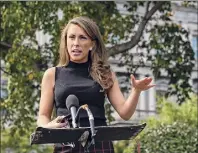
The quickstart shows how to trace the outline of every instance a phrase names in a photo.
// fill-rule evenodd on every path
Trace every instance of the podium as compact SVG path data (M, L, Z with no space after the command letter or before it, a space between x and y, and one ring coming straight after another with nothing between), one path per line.
M72 129L70 125L69 128L57 128L53 129L40 127L37 127L34 133L31 134L30 139L30 144L46 144L55 143L53 144L59 143L63 144L65 146L69 146L73 148L75 147L74 143L81 143L82 146L88 150L90 146L95 144L95 142L106 141L126 140L135 138L145 127L146 123L141 124L137 125L123 126L95 126L94 122L94 118L92 113L87 104L81 106L80 107L77 112L75 118L73 115L72 124ZM86 110L89 117L88 120L89 118L90 127L79 127L74 125L76 125L79 112L79 111L83 109ZM71 114L70 114L66 116L65 115L65 120L67 120L70 124L71 122Z
M90 127L69 128L65 129L61 128L51 129L47 128L37 127L34 133L31 134L30 141L31 145L34 144L40 144L59 143L68 143L81 142L82 145L89 141L91 142L92 137L91 136L91 131ZM95 131L94 141L106 141L127 140L135 138L145 127L147 123L143 123L143 124L136 125L122 126L112 126L114 125L108 126L98 126L94 127Z

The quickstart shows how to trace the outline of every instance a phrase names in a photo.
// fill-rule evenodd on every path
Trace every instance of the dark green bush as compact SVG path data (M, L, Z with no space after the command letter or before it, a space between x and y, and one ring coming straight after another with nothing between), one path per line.
M159 113L157 116L148 118L145 122L148 123L146 127L136 139L131 141L128 146L124 146L122 153L137 153L137 140L140 139L140 145L141 153L198 153L198 144L197 139L198 133L197 128L198 124L197 119L197 96L192 96L190 100L187 101L181 105L179 105L173 102L169 102L165 99L161 99L161 101L158 101L158 109ZM119 143L115 145L116 149Z
M196 128L185 123L179 122L173 122L175 123L169 125L165 125L161 124L159 127L151 129L146 130L144 134L141 138L140 142L141 153L197 153L198 151L198 144L197 139L198 133ZM126 152L131 153L130 148L131 147L129 147Z

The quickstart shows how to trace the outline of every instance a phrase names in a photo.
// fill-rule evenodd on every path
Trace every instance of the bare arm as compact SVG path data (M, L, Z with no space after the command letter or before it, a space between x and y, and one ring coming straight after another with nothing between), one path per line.
M141 80L135 80L135 79L132 75L131 79L133 86L131 86L131 91L126 101L120 89L118 81L116 78L115 74L113 72L114 83L113 87L110 89L109 89L107 94L108 98L111 103L122 119L127 120L129 120L134 113L138 102L141 91L146 90L154 86L155 85L149 85L152 80L151 78L145 78Z
M53 103L54 95L53 90L55 82L55 69L54 67L52 68L48 68L50 69L46 70L43 76L43 77L41 85L41 95L39 107L39 111L38 115L37 124L39 126L53 128L60 127L64 126L63 123L60 123L63 117L58 117L53 121L51 123L51 116L53 108Z

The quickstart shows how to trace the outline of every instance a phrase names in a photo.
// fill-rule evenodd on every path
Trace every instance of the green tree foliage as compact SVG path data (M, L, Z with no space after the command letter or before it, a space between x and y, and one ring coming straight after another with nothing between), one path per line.
M145 55L152 63L152 69L157 78L159 77L161 68L166 70L170 79L170 89L167 94L176 94L181 103L187 97L190 90L188 82L189 76L193 66L193 52L187 37L187 31L181 27L173 24L170 18L171 7L170 2L130 2L125 4L125 8L128 10L129 14L121 15L116 6L115 2L75 2L63 1L59 2L23 1L19 2L15 1L5 2L0 3L0 18L1 24L0 33L1 37L0 46L2 50L1 57L5 62L5 69L0 68L5 74L8 79L8 97L5 99L1 99L1 110L4 110L1 120L1 125L12 126L12 132L27 133L31 130L30 127L35 127L35 118L37 114L40 95L40 84L43 73L47 68L57 64L60 34L63 27L71 18L81 15L87 16L93 19L98 24L104 40L106 44L113 44L109 49L109 55L114 56L118 54L122 54L121 65L124 63L129 67L129 73L134 72L138 67L133 64L133 55L129 54L128 50L134 47L138 47L147 50L144 52L139 52L140 55ZM42 44L37 37L37 31L46 34L50 41ZM153 21L158 21L158 18L167 24L157 27L157 23L148 27L146 26ZM136 13L139 6L145 6L146 11L143 17ZM147 31L150 36L150 41L146 42L142 35ZM174 39L174 44L179 45L178 49L168 45L170 39ZM152 57L149 56L152 49L157 49L158 53ZM179 66L180 76L177 71L173 66ZM159 12L162 14L159 17L155 16L155 12ZM165 34L169 34L166 39L156 39L164 37ZM62 12L62 16L58 17L58 12ZM176 61L172 66L171 61ZM177 33L177 37L173 37ZM182 36L187 39L184 40ZM120 43L121 41L125 43Z
M152 69L156 78L160 77L161 73L158 69L159 67L164 70L168 74L169 82L169 86L168 90L171 91L166 93L166 97L170 96L171 95L176 95L178 103L180 104L184 102L185 98L189 98L189 92L193 91L192 90L192 87L185 80L189 80L192 69L193 68L189 68L194 66L194 52L193 52L191 47L190 46L190 42L185 38L188 38L188 33L185 29L180 26L173 23L168 23L168 22L163 25L163 26L156 25L154 26L156 27L149 31L152 33L149 40L150 47L146 45L149 53L154 48L157 52L155 58L151 55L147 56L150 58L148 59L152 61ZM170 33L165 32L170 30ZM184 69L184 72L179 70ZM179 80L177 79L180 78Z
M188 39L188 31L181 26L175 23L171 19L171 8L170 3L164 3L160 9L159 8L160 15L154 17L148 21L148 27L147 25L142 33L150 37L148 40L143 37L141 37L136 45L136 52L139 56L139 62L137 65L137 55L134 59L134 53L130 52L123 51L120 60L120 66L127 65L128 73L135 73L139 67L145 67L145 60L151 63L151 69L156 79L162 77L162 72L167 74L167 78L169 78L169 87L165 95L167 97L173 95L177 95L177 102L180 104L185 101L186 98L189 98L189 93L192 92L192 88L186 80L189 80L194 63L194 53L191 47L190 43ZM127 6L128 11L135 15L136 8L135 10L130 7L134 7L134 3L132 1L129 6ZM145 15L142 20L142 26L144 26L144 20L146 22L149 11ZM128 44L123 44L123 50L126 50ZM139 21L141 17L137 14L135 19ZM148 8L150 3L147 3ZM135 30L130 32L136 32ZM138 39L135 36L134 39ZM155 52L155 55L151 54L153 53ZM138 27L141 28L141 26Z
M186 102L181 105L172 102L168 102L168 101L162 98L158 103L158 107L159 115L156 117L151 117L146 120L147 126L138 138L136 138L136 141L132 140L129 144L128 147L125 145L124 153L129 153L133 152L137 153L137 149L138 141L140 142L140 146L141 152L145 153L149 152L164 153L168 152L171 153L177 153L181 152L192 153L196 153L198 150L197 145L198 147L197 138L198 134L197 129L198 124L197 119L198 112L197 111L197 96L191 96L191 100L187 100Z

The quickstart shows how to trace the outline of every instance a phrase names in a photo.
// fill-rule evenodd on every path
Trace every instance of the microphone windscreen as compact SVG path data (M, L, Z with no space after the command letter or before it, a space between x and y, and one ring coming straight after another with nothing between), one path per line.
M74 95L69 95L66 100L66 106L69 111L72 106L77 107L79 107L79 102L78 98Z

